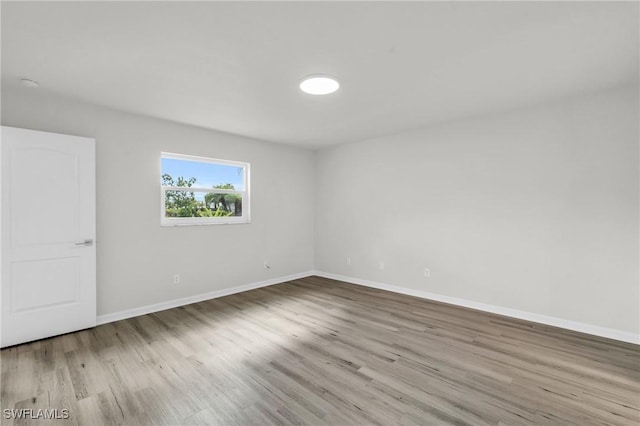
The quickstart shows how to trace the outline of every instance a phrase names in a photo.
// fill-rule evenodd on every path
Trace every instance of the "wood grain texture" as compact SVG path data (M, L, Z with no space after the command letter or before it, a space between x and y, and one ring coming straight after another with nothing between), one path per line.
M69 419L52 421L2 419L2 425L96 425L269 425L292 424L327 425L430 425L434 424L507 425L638 425L640 421L640 346L629 344L318 277L311 277L143 316L1 350L1 408L69 409Z

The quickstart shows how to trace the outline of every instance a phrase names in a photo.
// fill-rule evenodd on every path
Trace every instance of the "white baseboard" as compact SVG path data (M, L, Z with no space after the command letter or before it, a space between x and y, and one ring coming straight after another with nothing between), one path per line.
M640 345L640 335L613 329L519 310L493 305L397 286L336 274L320 271L308 271L234 287L139 307L103 315L97 316L97 325L104 324L203 301L281 283L314 275L358 285L374 288L469 308L515 318L617 340Z
M104 324L160 311L203 301L243 292L250 290L268 286L302 278L313 275L313 271L309 271L300 273L279 277L234 287L172 300L107 314L97 316L97 325Z
M571 330L635 344L640 344L640 334L636 334L619 330L539 314L493 305L417 290L351 277L320 271L313 271L313 275L359 285L417 297L469 308L524 320Z

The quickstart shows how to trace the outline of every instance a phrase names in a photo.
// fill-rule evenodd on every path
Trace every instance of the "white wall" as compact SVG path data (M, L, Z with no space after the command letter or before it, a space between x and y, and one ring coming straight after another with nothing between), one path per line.
M316 269L327 272L598 326L636 334L639 330L639 217L638 86L625 88L528 109L438 125L427 129L326 149L316 154ZM431 278L424 278L424 267L431 268Z
M639 330L639 233L638 94L636 86L537 107L444 124L417 131L312 152L82 104L40 91L2 91L2 124L97 138L98 268L98 311L100 315L311 270L317 270L584 323L637 334ZM159 151L176 152L251 162L252 166L252 224L173 228L159 226ZM180 272L183 284L173 286L171 275ZM272 263L270 272L262 268L263 259ZM431 268L431 278L423 278L424 267ZM283 200L297 200L282 209Z
M313 269L313 152L115 111L80 103L36 90L5 90L2 94L2 125L96 138L97 186L98 315L105 315L123 310L307 271ZM162 151L250 162L252 224L179 227L160 227L159 156ZM181 285L172 285L173 273L181 274ZM264 259L272 263L270 272L263 269Z

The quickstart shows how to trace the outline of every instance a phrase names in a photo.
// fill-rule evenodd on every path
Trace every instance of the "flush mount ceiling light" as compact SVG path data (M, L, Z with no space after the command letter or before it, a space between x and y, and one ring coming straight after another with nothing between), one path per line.
M36 81L24 78L20 80L23 86L30 88L35 88L39 87L39 83Z
M299 86L302 91L308 94L315 95L324 95L332 93L338 90L340 86L338 82L335 78L325 75L311 75L304 78L301 82Z

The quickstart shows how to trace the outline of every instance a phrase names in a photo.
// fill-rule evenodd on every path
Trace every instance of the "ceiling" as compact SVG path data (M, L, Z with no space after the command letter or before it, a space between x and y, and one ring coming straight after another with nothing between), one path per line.
M126 111L267 140L315 148L404 131L447 120L503 110L627 84L638 84L639 26L638 2L38 2L2 2L2 85L18 87L21 76L39 81L41 88L19 90L43 90ZM306 95L297 88L301 77L322 72L336 76L342 85L338 92L325 96Z

